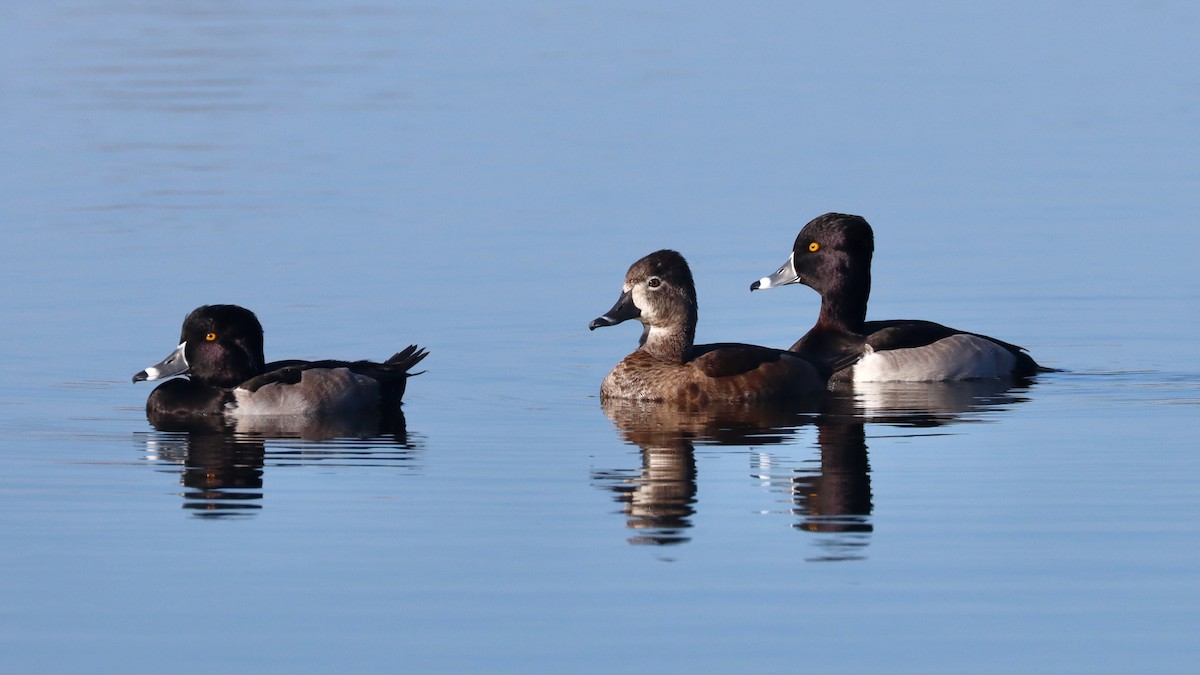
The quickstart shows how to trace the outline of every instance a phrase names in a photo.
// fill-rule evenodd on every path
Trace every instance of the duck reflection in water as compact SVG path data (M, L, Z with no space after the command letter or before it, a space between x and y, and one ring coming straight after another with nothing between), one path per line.
M850 560L863 558L860 551L868 545L873 526L870 518L873 508L864 418L856 414L853 395L830 391L815 422L819 457L816 470L804 467L792 469L789 485L797 529L823 535L816 540L825 554L809 560Z
M801 425L811 420L811 415L787 406L729 403L698 408L651 402L604 399L602 407L626 441L641 448L642 464L641 470L596 472L592 477L597 483L615 492L627 518L627 527L641 532L628 540L635 544L679 544L691 540L687 534L695 508L697 485L695 445L757 445L782 443Z
M300 420L296 418L239 420L210 416L181 420L177 418L150 419L157 431L135 434L135 441L145 452L147 459L163 467L163 473L179 472L184 507L200 517L221 518L251 515L262 508L264 468L269 462L276 465L336 461L357 463L386 461L390 463L412 461L412 449L408 442L405 419L402 412L398 411L384 418L379 417Z
M796 469L791 484L798 529L824 535L817 540L825 554L809 560L822 561L862 559L861 551L869 542L868 535L874 530L870 518L873 508L866 431L867 424L882 425L911 429L914 437L940 436L950 432L945 428L957 424L986 421L989 414L1026 400L1022 394L1031 384L1024 380L989 379L947 382L836 383L832 386L816 421L820 459L818 470Z
M989 413L1023 401L1025 388L999 379L962 382L852 384L834 386L817 411L759 404L707 406L702 409L685 409L667 404L614 400L602 400L603 409L626 441L641 448L641 469L594 472L595 484L613 491L627 519L627 527L640 532L629 543L665 545L687 543L698 503L696 445L727 445L753 448L751 473L763 486L787 500L795 529L815 534L823 553L810 561L859 560L873 530L873 500L867 440L867 424L880 424L911 429L914 436L942 435L947 425L986 420ZM768 448L787 446L798 430L809 423L816 427L819 460L796 468L794 461Z
M194 511L196 515L204 517L244 516L261 508L265 444L264 439L239 435L227 429L213 428L187 431L140 433L134 440L144 447L147 459L167 468L159 469L165 473L179 472L179 480L182 487L183 508Z

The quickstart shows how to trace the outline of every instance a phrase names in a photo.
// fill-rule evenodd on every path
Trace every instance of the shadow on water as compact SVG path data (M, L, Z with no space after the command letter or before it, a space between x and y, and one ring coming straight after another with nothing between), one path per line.
M370 416L359 418L260 418L237 420L209 417L183 423L151 420L156 431L135 433L133 442L145 452L145 458L161 467L172 467L165 473L179 473L184 508L201 517L218 518L252 515L262 508L265 468L320 464L324 466L400 466L416 469L416 448L409 441L404 414L399 411L386 417Z
M866 428L872 424L922 429L918 436L932 435L925 430L985 420L985 411L1001 410L1023 401L1029 384L992 380L963 382L850 384L831 389L819 405L785 407L752 405L709 407L703 410L683 410L671 405L607 400L601 405L626 442L641 448L641 468L593 472L594 484L615 493L629 528L639 533L627 539L632 544L669 545L686 543L698 509L696 445L739 446L751 448L750 476L771 492L785 494L796 530L818 535L817 544L824 552L813 561L860 560L874 528L871 518L873 509ZM789 445L799 429L808 425L816 427L818 458L796 466L794 461L769 448Z

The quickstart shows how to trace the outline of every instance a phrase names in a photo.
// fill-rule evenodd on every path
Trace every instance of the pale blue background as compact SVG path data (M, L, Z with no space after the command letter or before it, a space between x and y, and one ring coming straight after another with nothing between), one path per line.
M830 672L1190 672L1200 655L1198 385L1200 72L1195 61L1200 11L1193 3L645 3L121 2L95 1L0 4L1 133L0 330L0 668L17 672L375 671L714 672L816 668ZM630 546L624 517L596 475L642 463L598 407L599 379L637 340L630 325L588 334L586 322L612 305L627 264L655 248L676 247L692 262L701 299L700 338L787 346L813 321L817 296L803 287L749 295L748 283L778 266L803 222L830 209L862 214L876 226L874 318L928 318L1015 341L1066 373L1045 377L1016 403L966 416L976 422L927 431L868 424L874 526L858 559L820 565L829 537L796 530L789 500L752 479L756 446L706 446L697 451L697 502L687 543L672 547ZM345 461L294 460L288 442L269 447L260 510L245 518L206 520L180 508L179 467L157 457L141 408L150 389L127 380L173 348L185 312L211 301L246 304L265 322L269 357L383 357L413 341L432 351L405 404L411 443L404 461L356 461L342 445L296 447ZM801 426L771 452L788 473L817 461L813 428Z

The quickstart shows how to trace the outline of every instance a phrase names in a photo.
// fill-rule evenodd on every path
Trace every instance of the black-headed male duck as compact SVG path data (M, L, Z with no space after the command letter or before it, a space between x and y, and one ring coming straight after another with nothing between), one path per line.
M229 413L239 416L308 416L354 414L394 411L401 401L411 369L428 354L413 344L382 363L367 361L309 361L291 360L265 363L262 325L251 311L236 305L205 305L193 310L184 320L179 345L165 360L134 375L132 381L154 381L185 374L188 379L171 379L158 386L147 399L147 415L151 422L188 420L199 416Z
M855 215L828 213L811 220L797 235L791 255L778 271L751 284L751 291L800 282L819 292L822 303L816 324L789 349L814 361L833 364L852 356L851 366L836 371L832 379L865 382L898 381L947 381L986 378L1026 377L1051 370L1040 366L1020 347L1000 340L922 320L865 321L871 281L870 272L874 246L873 231L865 219Z

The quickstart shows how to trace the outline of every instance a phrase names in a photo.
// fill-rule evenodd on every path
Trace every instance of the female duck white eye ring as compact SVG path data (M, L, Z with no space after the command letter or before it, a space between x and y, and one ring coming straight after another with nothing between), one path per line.
M651 288L658 288L661 284L661 280L657 277L652 277L648 280L647 285Z

